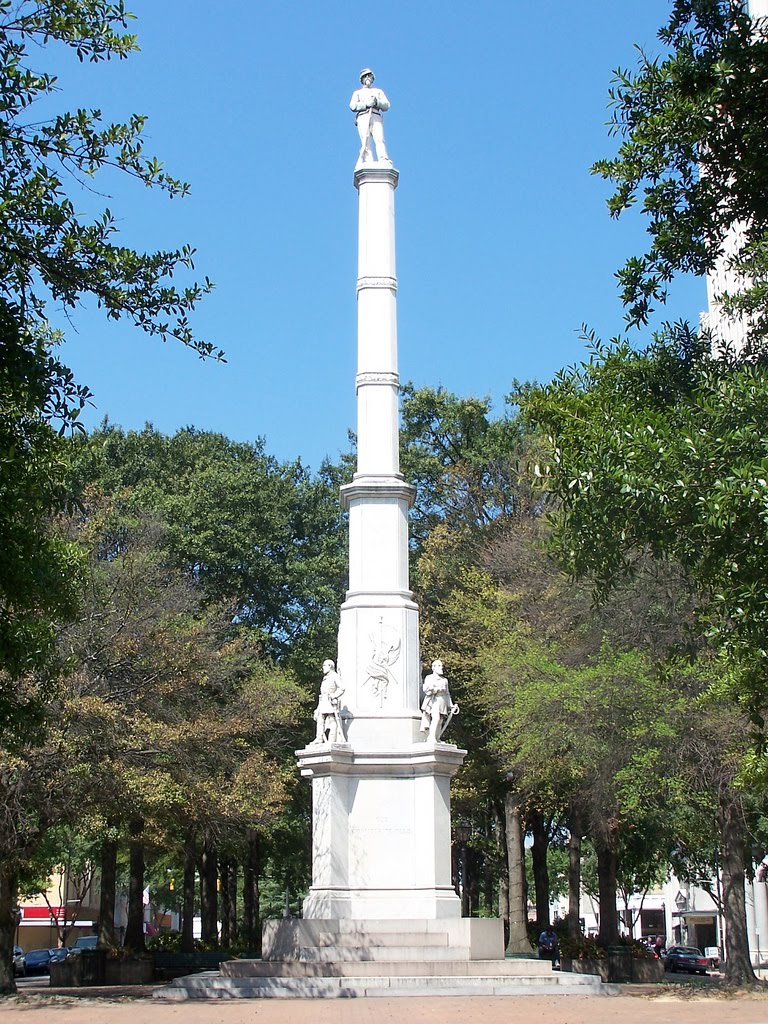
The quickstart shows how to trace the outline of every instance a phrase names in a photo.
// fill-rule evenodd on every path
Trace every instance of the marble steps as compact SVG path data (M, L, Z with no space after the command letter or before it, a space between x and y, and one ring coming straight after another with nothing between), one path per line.
M308 940L300 948L325 947L331 946L358 950L370 945L404 947L444 947L449 945L451 940L447 931L404 930L385 930L377 926L375 930L362 930L312 931L308 933Z
M421 941L408 945L388 945L345 946L336 944L326 947L300 947L297 958L298 962L312 962L321 963L337 961L362 962L410 962L424 959L427 955L430 960L461 961L470 959L470 948L445 944L425 948Z
M421 975L375 975L368 977L224 977L217 973L189 976L177 979L166 986L155 990L153 997L172 1001L276 998L358 998L427 996L432 997L483 996L567 995L614 995L618 993L618 986L602 984L597 976L566 974L551 972L547 975L516 975L490 974L482 976L465 975L428 977Z
M524 977L553 977L551 963L547 960L520 959L498 960L431 960L424 957L407 961L363 960L292 961L278 962L245 959L222 962L221 973L222 977L241 978L268 978L367 977L380 975L386 971L387 976L440 977L468 977L485 976Z

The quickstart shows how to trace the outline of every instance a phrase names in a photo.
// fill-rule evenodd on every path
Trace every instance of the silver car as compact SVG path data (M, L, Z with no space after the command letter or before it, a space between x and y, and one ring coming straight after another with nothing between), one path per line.
M15 976L25 976L26 972L26 963L24 950L19 945L14 945L13 954L13 968Z

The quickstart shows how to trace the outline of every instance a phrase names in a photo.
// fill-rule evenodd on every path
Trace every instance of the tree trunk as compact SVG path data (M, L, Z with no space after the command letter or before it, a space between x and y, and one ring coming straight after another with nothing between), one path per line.
M499 881L499 901L498 912L504 928L504 943L506 948L509 937L509 894L508 861L505 822L501 806L494 800L493 810L498 849L501 866Z
M143 820L135 819L130 824L129 861L129 886L127 924L124 941L124 945L135 952L143 952L145 948L144 921L144 906L143 902L145 865L143 844L140 838L143 831Z
M583 827L581 817L576 811L572 810L570 815L569 826L568 857L568 933L571 938L578 939L581 933L580 918L581 876L581 856L582 834Z
M16 912L17 882L16 874L9 864L0 861L0 995L15 993L16 988L13 965L13 951L17 922Z
M113 948L117 946L114 922L116 894L117 864L117 841L113 839L106 839L102 842L100 854L100 889L98 935L98 946L105 948Z
M253 829L249 832L248 843L248 858L252 874L253 906L253 949L260 957L262 945L262 929L260 913L260 883L262 848L260 835Z
M483 908L486 916L493 916L494 906L494 886L495 864L492 857L486 852L483 858ZM486 840L485 851L491 851L493 838L493 827L490 807L486 816L485 836Z
M617 859L613 837L606 839L597 837L594 842L597 858L597 865L599 896L599 930L597 938L598 944L605 948L616 945L619 941L617 905L617 883L616 879Z
M228 897L224 909L224 913L229 923L229 941L230 945L237 945L238 939L238 864L237 860L230 860L228 874L229 879L228 892Z
M482 863L482 859L477 851L468 851L469 916L474 917L479 916L480 890L480 882Z
M256 950L255 939L256 926L254 902L255 871L251 847L250 833L249 833L245 860L243 870L243 888L242 895L243 911L241 932L246 951L252 951Z
M221 947L230 949L237 941L237 864L232 858L223 858L220 862L221 896Z
M531 954L532 950L527 931L527 909L524 862L524 846L521 822L521 807L516 793L508 792L505 796L505 824L508 858L509 894L509 936L507 952L511 954Z
M189 953L194 951L194 922L196 886L196 846L194 832L190 827L185 837L184 850L183 893L182 916L181 945L182 952Z
M722 844L721 859L723 912L725 927L725 957L724 972L729 985L756 985L757 981L750 959L746 914L745 890L746 851L744 838L745 832L740 802L727 790L720 795L718 811L718 822Z
M230 896L229 887L230 881L229 860L226 858L221 858L219 864L219 871L221 902L221 920L220 943L223 948L229 948L232 943L232 939L230 931L230 919L229 914Z
M218 909L217 886L217 855L215 847L210 839L205 838L201 858L200 880L201 884L201 937L203 942L214 945L218 944Z
M548 835L543 816L539 811L531 811L528 816L528 820L533 838L533 844L531 852L536 904L536 928L539 933L550 925L550 900L549 877L547 860L548 842Z

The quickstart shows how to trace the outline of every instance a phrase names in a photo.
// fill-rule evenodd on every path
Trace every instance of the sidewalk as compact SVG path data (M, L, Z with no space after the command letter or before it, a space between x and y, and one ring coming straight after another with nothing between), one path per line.
M137 1018L144 1024L400 1024L407 1019L414 1024L617 1024L720 1024L768 1024L768 994L728 999L713 994L691 997L668 995L652 998L640 992L614 997L581 997L433 998L300 1000L290 999L165 1003L150 998L151 988L126 993L125 989L100 989L81 996L84 990L38 992L0 1002L1 1024L136 1024Z

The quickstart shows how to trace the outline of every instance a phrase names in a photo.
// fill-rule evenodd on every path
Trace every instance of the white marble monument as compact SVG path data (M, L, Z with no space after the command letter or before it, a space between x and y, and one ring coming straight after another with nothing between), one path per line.
M302 774L313 782L313 880L303 911L305 920L459 919L462 907L451 883L450 781L466 752L440 740L455 707L446 695L423 691L417 608L408 584L408 511L415 493L399 470L399 387L397 341L394 195L399 176L384 148L382 114L390 105L382 90L372 88L374 74L366 68L349 106L356 112L361 148L353 180L359 196L358 274L357 469L352 482L342 489L342 501L349 514L350 547L349 588L341 612L337 660L346 737L338 737L338 727L317 737L297 754Z
M579 975L553 975L549 961L504 959L503 927L499 920L461 918L461 904L451 885L450 781L467 752L442 740L459 708L452 700L441 660L435 659L423 686L417 608L409 588L407 514L414 493L399 471L394 193L399 179L384 150L381 112L390 106L366 68L350 106L358 113L371 113L364 127L357 121L362 147L353 179L359 195L358 342L358 466L352 482L342 489L342 500L349 513L350 545L349 588L341 612L337 662L326 658L315 717L314 736L297 755L302 775L311 780L313 804L313 879L302 917L265 921L261 957L223 963L220 976L180 978L158 994L176 999L430 995L522 995L594 990L600 979Z

